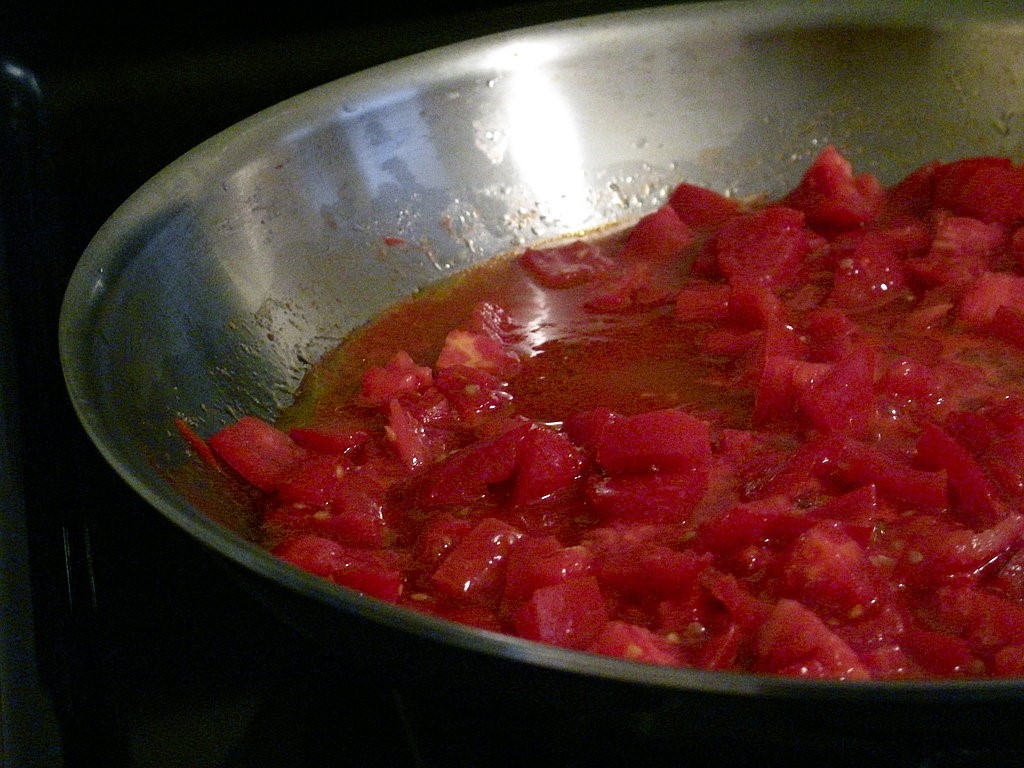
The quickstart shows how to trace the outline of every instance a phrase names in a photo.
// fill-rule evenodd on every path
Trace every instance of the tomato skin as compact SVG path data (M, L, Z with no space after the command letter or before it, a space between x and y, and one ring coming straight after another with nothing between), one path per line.
M209 445L195 430L190 424L180 417L174 420L174 424L177 431L193 451L205 465L215 469L222 469L222 465L218 459L216 454Z

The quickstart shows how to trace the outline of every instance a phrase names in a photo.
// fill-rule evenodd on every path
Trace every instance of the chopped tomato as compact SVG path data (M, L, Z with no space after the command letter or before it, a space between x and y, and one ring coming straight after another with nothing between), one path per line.
M1021 676L1024 627L1024 167L1007 158L978 157L920 165L888 189L826 145L791 190L775 198L736 198L683 181L654 212L598 237L572 237L473 269L386 312L354 333L309 380L277 426L248 416L204 440L181 420L177 429L202 460L246 481L263 546L311 573L409 608L479 628L635 662L813 678L895 679Z
M581 576L556 584L537 589L526 603L516 612L514 621L517 632L524 638L564 647L580 649L587 648L599 637L607 622L607 609L597 580L591 576Z
M209 446L216 455L243 478L261 490L268 492L274 490L284 475L307 456L306 451L282 431L255 416L245 416L215 433L208 440Z
M876 215L884 198L884 190L878 179L869 174L854 175L851 164L833 145L827 145L817 156L805 172L798 185L785 196L784 200L786 204L804 212L812 225L829 228L848 229L865 223Z
M612 261L601 253L593 244L582 240L576 240L570 243L546 248L527 248L520 257L520 262L539 283L551 288L565 288L587 282L611 267Z
M503 585L505 561L514 544L523 534L508 524L494 518L485 518L468 531L445 557L432 576L432 584L439 593L455 599L476 602L489 602L498 598Z

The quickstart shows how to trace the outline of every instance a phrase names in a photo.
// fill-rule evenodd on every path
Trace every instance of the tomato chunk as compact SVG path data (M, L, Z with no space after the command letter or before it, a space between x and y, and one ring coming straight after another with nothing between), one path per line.
M525 638L568 648L583 649L591 645L599 636L608 620L606 606L597 580L591 576L582 576L537 589L530 598L515 614L515 626L518 634Z
M797 601L782 598L760 631L757 644L760 667L765 671L787 674L803 677L845 679L870 679L870 672L851 648L826 626L820 618Z
M456 599L477 602L489 602L499 597L503 582L506 556L523 533L504 522L493 518L486 518L473 527L446 556L432 576L432 583L441 594Z
M575 240L568 244L543 248L527 248L520 258L520 262L539 283L552 288L565 288L587 282L608 269L612 263L610 259L602 254L593 244L582 240Z
M284 475L306 457L306 451L291 439L287 434L255 416L244 416L237 421L221 429L208 439L208 444L215 454L236 472L251 484L264 491L273 491Z
M711 456L709 430L706 422L677 409L667 409L611 419L599 433L595 454L599 464L611 473L645 472L654 470L706 472Z
M854 175L851 164L843 157L834 145L826 145L805 172L800 182L784 199L787 204L804 212L812 225L844 229L848 229L862 224L872 219L878 211L884 196L884 189L877 179L869 174Z
M309 572L389 602L397 602L404 588L404 582L397 558L389 551L358 548L344 545L330 539L310 534L303 534L285 540L272 550L275 555Z

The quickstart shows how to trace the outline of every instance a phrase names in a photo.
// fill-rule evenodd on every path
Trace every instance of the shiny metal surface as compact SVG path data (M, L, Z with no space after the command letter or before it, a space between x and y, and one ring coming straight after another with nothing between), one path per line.
M153 507L228 559L317 603L464 648L585 674L668 688L780 695L1011 697L1024 694L1024 682L839 685L649 667L524 643L406 612L326 584L277 561L191 504L166 474L186 459L186 450L170 422L178 415L189 416L204 435L246 412L271 417L290 397L307 367L349 331L396 298L480 259L529 243L634 217L656 206L674 183L686 180L741 194L784 191L826 141L838 145L858 168L891 182L924 161L981 153L1024 154L1024 15L1014 2L934 6L926 2L781 3L711 2L595 17L503 34L422 54L328 84L276 106L214 137L160 173L118 209L89 245L67 289L60 329L62 360L70 394L86 430L112 465ZM406 245L384 246L384 236L401 237Z

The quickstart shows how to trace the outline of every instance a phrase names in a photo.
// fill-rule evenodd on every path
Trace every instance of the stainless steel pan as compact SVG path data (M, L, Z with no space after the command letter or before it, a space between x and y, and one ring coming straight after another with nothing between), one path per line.
M481 259L537 240L635 217L657 205L671 186L683 179L740 194L785 191L826 141L836 144L858 168L892 182L923 161L977 154L1024 155L1024 15L1014 2L954 5L920 2L782 3L710 2L600 16L505 33L424 53L324 85L256 115L207 141L162 171L119 208L91 241L67 288L60 328L62 361L71 398L86 430L111 464L153 507L213 551L285 612L355 652L366 642L395 669L427 681L435 651L450 665L498 666L514 679L585 692L576 697L669 723L686 717L788 733L918 733L923 738L983 739L1017 728L1024 681L837 684L659 668L533 645L396 609L315 579L276 560L246 539L244 520L199 481L183 484L174 474L187 455L171 421L184 414L205 434L246 412L270 418L288 402L307 367L353 328L398 297ZM406 245L384 247L384 236L401 237ZM458 678L470 689L476 672Z

